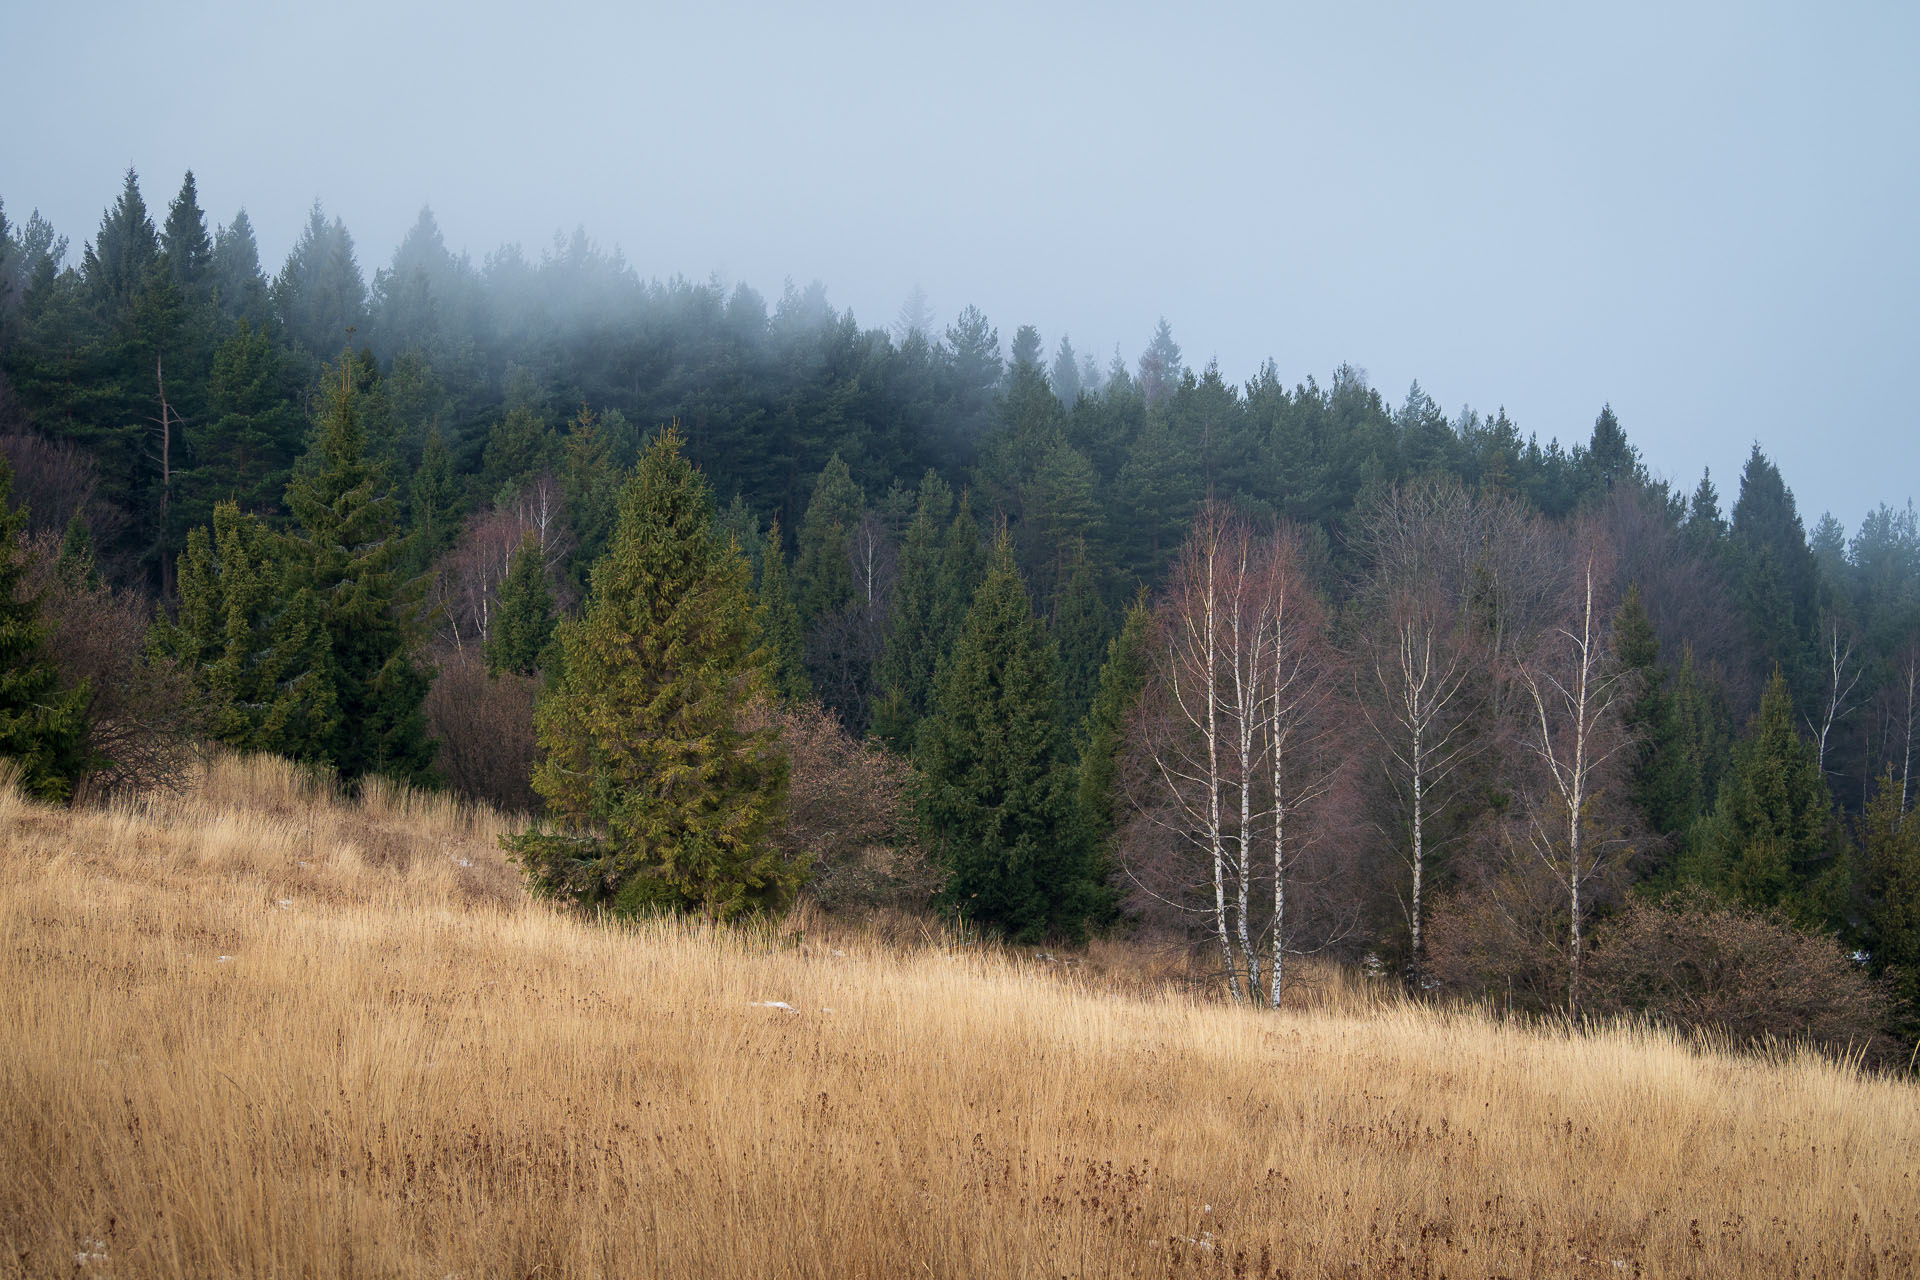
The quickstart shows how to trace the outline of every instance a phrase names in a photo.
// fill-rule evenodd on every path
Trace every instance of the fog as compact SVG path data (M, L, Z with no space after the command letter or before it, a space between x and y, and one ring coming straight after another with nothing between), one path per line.
M1871 505L1920 493L1920 432L1911 385L1920 261L1912 217L1920 191L1920 12L1912 5L1405 5L966 5L928 14L901 4L507 5L272 7L11 4L0 62L0 197L17 223L36 207L81 251L131 163L157 213L192 167L211 222L248 208L269 271L286 255L316 195L350 227L369 278L428 203L452 246L480 258L508 241L534 252L578 224L645 274L745 281L769 296L816 278L867 326L887 325L917 283L943 321L976 303L1008 339L1021 322L1107 362L1117 344L1130 364L1164 315L1190 360L1242 381L1271 357L1288 383L1355 363L1397 404L1414 378L1448 409L1506 407L1524 431L1580 441L1609 400L1652 468L1688 487L1709 464L1728 502L1754 440L1779 462L1809 522L1829 508L1852 529Z

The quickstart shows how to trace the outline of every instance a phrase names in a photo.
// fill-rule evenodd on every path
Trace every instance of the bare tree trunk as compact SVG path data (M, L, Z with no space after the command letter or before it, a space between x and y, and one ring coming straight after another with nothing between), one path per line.
M1843 647L1839 620L1829 614L1826 627L1829 652L1829 679L1822 720L1818 725L1808 725L1816 733L1817 761L1823 778L1825 774L1824 762L1831 732L1836 723L1852 710L1849 701L1859 681L1860 672L1855 662L1855 644L1852 635L1846 636Z
M1910 793L1909 787L1916 706L1916 688L1920 683L1920 647L1909 648L1906 669L1906 713L1905 718L1900 811L1904 816L1909 805Z
M1587 819L1596 768L1618 748L1624 737L1603 745L1600 741L1604 720L1610 715L1620 689L1618 673L1606 667L1604 625L1596 615L1594 562L1588 558L1575 619L1554 631L1555 639L1566 641L1568 664L1556 673L1548 662L1520 668L1520 677L1535 710L1537 738L1530 744L1540 759L1563 813L1564 829L1556 835L1541 833L1535 839L1534 850L1566 887L1569 902L1567 1009L1570 1018L1577 1015L1583 940L1583 886L1600 867L1587 839Z
M175 419L164 387L163 355L156 351L156 383L161 412L157 420L160 431L160 455L162 478L158 529L156 533L156 549L161 575L163 597L171 598L173 592L173 565L167 553L167 534L170 512L170 495L171 483L170 450L172 429Z

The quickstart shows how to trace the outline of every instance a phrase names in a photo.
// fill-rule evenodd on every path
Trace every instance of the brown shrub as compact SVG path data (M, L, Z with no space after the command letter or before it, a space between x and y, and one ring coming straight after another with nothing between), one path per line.
M1884 1052L1892 1047L1880 1033L1890 1008L1886 992L1860 969L1832 937L1795 930L1782 912L1760 913L1733 906L1696 889L1658 903L1634 902L1600 929L1584 975L1591 1009L1596 1012L1641 1014L1683 1030L1725 1036L1737 1045L1806 1042L1825 1048Z
M424 703L431 733L440 739L439 770L455 792L511 812L537 813L541 802L531 786L531 775L538 756L533 715L538 679L507 673L491 678L477 652L451 655L444 661Z
M827 910L924 907L940 884L940 872L911 834L907 797L911 771L907 762L874 743L854 740L835 716L816 701L792 708L761 702L749 711L747 728L777 727L791 763L787 816L776 839L788 860L811 856L815 863L807 895Z
M178 786L196 757L197 720L192 711L188 675L172 663L147 654L146 637L152 613L148 600L137 591L113 589L87 573L88 565L60 566L61 535L46 529L26 540L26 589L40 597L42 618L49 630L48 647L68 688L87 681L92 690L88 743L101 763L82 783L82 792L98 794Z

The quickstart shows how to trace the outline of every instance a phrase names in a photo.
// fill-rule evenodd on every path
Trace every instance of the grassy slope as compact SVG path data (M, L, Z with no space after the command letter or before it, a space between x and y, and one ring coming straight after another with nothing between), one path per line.
M1419 1275L1900 1276L1915 1272L1920 1092L1806 1059L1767 1063L1701 1055L1645 1032L1568 1039L1421 1012L1253 1014L1181 999L1109 995L1002 956L807 944L685 927L599 929L525 902L492 844L497 818L378 795L362 809L308 799L278 765L225 763L193 795L143 809L71 815L0 803L0 1274L121 1276L638 1276Z

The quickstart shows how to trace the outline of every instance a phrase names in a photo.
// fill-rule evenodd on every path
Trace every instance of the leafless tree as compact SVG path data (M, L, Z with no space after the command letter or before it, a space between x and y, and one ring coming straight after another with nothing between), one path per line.
M427 605L434 620L436 649L442 658L481 652L487 640L500 589L508 573L513 555L528 536L540 547L549 583L561 608L568 604L569 581L559 572L572 548L572 536L564 516L564 502L551 474L538 475L512 497L470 517L460 539L433 567L427 586Z
M1562 622L1548 630L1535 653L1517 666L1517 678L1530 710L1524 741L1535 760L1538 786L1526 787L1524 844L1560 885L1568 913L1566 995L1569 1016L1577 1012L1584 924L1590 906L1587 887L1621 845L1592 829L1597 794L1610 761L1630 741L1619 722L1617 707L1624 692L1621 672L1611 653L1610 602L1600 594L1611 577L1597 548L1587 548L1574 576L1577 586Z
M1319 811L1333 792L1342 757L1331 747L1329 704L1334 686L1334 656L1324 640L1322 614L1308 584L1300 538L1290 527L1256 539L1247 523L1222 504L1208 504L1196 521L1156 615L1154 673L1140 707L1136 741L1141 762L1127 788L1135 811L1164 838L1123 840L1129 875L1139 894L1157 909L1202 917L1232 998L1278 1005L1285 987L1285 954L1299 947L1288 913L1288 892L1322 833Z
M1834 727L1855 709L1854 697L1862 675L1853 632L1836 614L1828 613L1824 619L1821 633L1823 677L1822 696L1817 715L1807 717L1808 728L1815 738L1818 763L1824 776L1828 744Z

